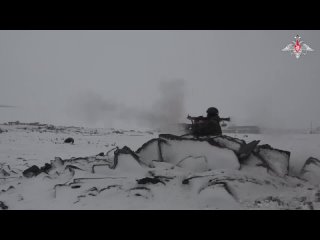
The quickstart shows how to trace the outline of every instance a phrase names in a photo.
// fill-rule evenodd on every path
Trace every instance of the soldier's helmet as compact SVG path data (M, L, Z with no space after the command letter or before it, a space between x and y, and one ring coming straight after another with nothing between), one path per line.
M214 107L209 107L211 108L208 108L206 112L208 117L215 116L219 115L219 113L218 109Z

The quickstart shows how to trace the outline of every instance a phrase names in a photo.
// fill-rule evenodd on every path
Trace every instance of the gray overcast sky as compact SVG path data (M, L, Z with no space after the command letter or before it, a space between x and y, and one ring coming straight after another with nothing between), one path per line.
M180 121L186 121L183 114L204 115L207 108L211 106L218 107L222 116L231 116L239 124L259 124L270 127L307 128L312 120L315 125L320 125L320 31L229 31L0 31L0 105L18 106L15 108L0 108L0 122L15 120L26 121L37 121L57 124L105 126L109 123L98 118L108 118L102 114L90 120L72 110L78 109L77 102L82 105L86 98L93 98L92 102L100 101L102 107L97 109L103 111L106 102L124 106L129 109L150 109L160 96L159 89L162 82L184 79L184 111L180 117ZM297 60L288 53L280 52L291 40L298 33L306 43L315 50Z

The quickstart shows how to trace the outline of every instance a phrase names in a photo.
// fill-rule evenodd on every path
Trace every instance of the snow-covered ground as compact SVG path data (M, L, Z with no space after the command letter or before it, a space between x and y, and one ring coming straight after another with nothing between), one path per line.
M236 137L243 139L248 142L254 140L261 140L261 144L268 144L276 148L286 150L291 152L290 161L290 170L293 175L298 174L301 168L307 159L312 156L313 157L320 159L320 134L302 134L304 133L298 134L294 133L282 134L270 134L264 133L266 134L228 134L229 136Z
M54 157L61 157L62 159L74 157L88 156L97 154L101 152L105 152L117 146L121 147L126 145L135 149L139 147L149 139L158 136L155 133L147 131L133 131L127 130L123 133L118 129L96 129L82 128L64 127L56 132L55 130L39 129L36 127L26 125L10 126L0 125L0 129L9 131L0 134L0 162L5 163L14 164L23 162L29 165L41 165L54 159ZM75 145L63 144L63 140L68 137L72 137L75 141Z
M143 144L159 136L159 132L153 131L78 128L74 127L60 127L21 125L0 125L3 132L0 135L0 209L320 209L320 189L317 182L317 171L310 182L300 177L300 171L309 157L320 158L320 134L228 134L229 136L244 140L248 143L253 140L261 140L260 145L268 144L275 148L290 152L290 172L285 176L279 176L262 167L247 165L240 165L234 152L229 149L216 147L205 142L171 139L166 139L167 143L162 146L163 159L156 159L159 155L155 142L145 145L142 150L137 151ZM34 165L41 167L48 163L52 166L49 170L32 177L23 176L23 171ZM64 144L63 141L68 137L74 138L74 144ZM124 145L130 148L116 154L113 148L123 149ZM311 170L319 171L312 165L308 165Z

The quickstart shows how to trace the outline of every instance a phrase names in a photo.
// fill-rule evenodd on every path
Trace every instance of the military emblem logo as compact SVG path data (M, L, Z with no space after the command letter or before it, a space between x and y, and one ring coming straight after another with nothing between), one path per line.
M292 54L290 55L295 55L296 59L299 59L301 55L306 55L308 51L315 51L306 44L302 41L301 42L301 37L298 35L297 35L293 38L295 38L295 41L293 41L284 48L283 47L282 51L288 51Z

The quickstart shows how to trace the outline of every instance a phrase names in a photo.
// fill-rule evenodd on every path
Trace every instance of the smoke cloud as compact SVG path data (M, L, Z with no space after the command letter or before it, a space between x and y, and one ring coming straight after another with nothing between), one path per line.
M159 98L154 101L149 109L143 109L135 107L130 107L127 105L105 99L104 97L96 93L89 92L76 96L70 107L69 112L73 116L87 124L92 125L96 125L102 122L106 125L112 126L114 122L119 120L125 123L132 123L143 127L160 128L180 122L183 117L185 117L185 81L181 79L174 80L160 82L158 89Z

